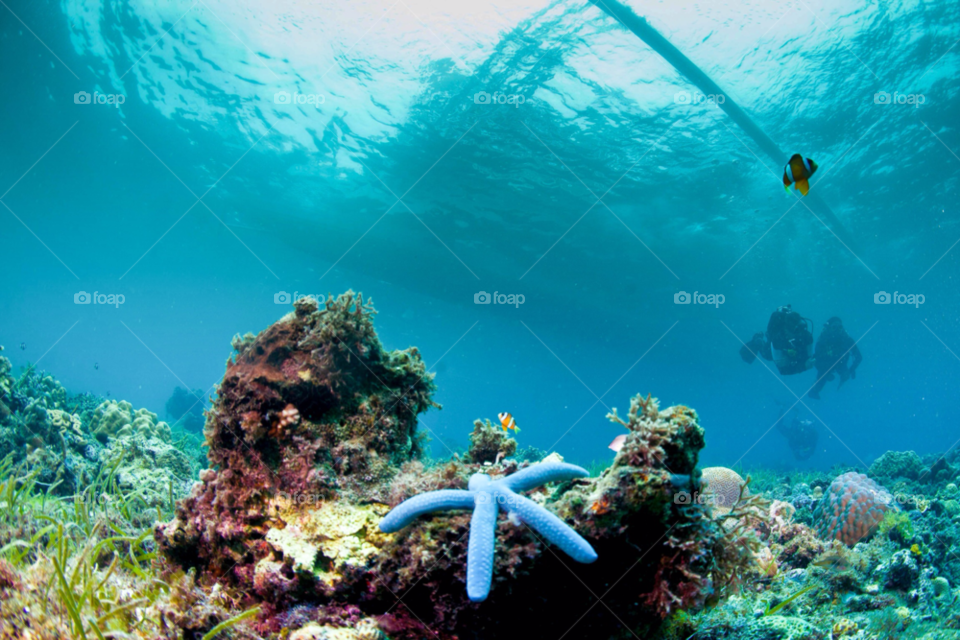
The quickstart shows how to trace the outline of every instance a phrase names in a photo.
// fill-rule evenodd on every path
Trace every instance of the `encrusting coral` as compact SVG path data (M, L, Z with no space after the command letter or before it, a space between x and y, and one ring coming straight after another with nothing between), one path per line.
M458 509L472 509L474 513L471 522L467 560L467 593L471 601L477 602L485 600L489 594L493 571L494 546L498 512L500 506L536 531L575 560L582 563L592 563L598 556L589 543L561 520L541 506L517 493L551 482L566 480L590 475L585 469L565 463L542 462L497 481L484 474L474 474L470 479L468 491L456 490L442 490L425 493L409 499L394 508L380 523L380 529L386 533L392 533L404 527L421 515L441 510Z

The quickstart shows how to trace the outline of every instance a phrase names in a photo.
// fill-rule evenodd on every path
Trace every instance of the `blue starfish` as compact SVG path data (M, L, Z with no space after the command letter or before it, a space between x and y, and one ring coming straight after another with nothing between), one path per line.
M489 593L492 580L497 519L500 506L534 529L575 560L582 563L591 563L597 559L597 554L589 543L558 517L519 493L550 482L590 476L586 469L570 464L549 462L536 464L497 481L484 474L474 474L469 481L468 490L441 490L429 492L410 498L391 510L379 525L382 532L389 533L396 532L421 515L441 510L458 509L472 509L467 560L467 593L470 600L476 602L485 600Z

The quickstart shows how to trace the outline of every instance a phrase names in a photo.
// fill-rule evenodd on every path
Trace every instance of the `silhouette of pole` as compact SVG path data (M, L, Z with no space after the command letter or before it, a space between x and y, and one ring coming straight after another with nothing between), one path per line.
M705 94L725 97L722 101L717 101L717 105L775 162L777 167L783 166L789 158L769 136L752 120L748 114L703 71L645 20L617 0L589 0L596 6L622 24L668 62L681 74ZM848 247L853 248L854 244L851 237L829 206L818 194L811 190L804 199L823 221Z

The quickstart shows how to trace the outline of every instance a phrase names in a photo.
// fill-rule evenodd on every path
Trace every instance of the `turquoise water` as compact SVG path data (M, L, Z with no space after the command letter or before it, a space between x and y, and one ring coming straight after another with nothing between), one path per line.
M837 217L833 229L779 182L787 156L775 162L715 103L648 46L591 3L396 3L34 2L0 7L0 55L5 91L0 122L0 225L5 269L0 284L0 342L15 365L37 364L72 390L125 399L159 413L176 386L214 393L233 334L260 331L289 310L282 292L323 295L353 288L375 299L380 337L389 349L416 345L437 375L439 410L422 416L436 457L465 446L473 419L510 411L521 428L520 443L559 452L574 463L609 460L608 442L623 431L603 417L638 391L696 408L707 433L706 464L828 467L836 462L866 466L887 449L943 452L959 438L958 248L960 6L955 3L632 3L633 9L706 73L781 149L817 160L813 192ZM736 353L777 306L788 303L819 326L838 315L865 356L857 377L839 390L830 382L817 401L803 395L817 379L813 371L781 378L769 364L744 365ZM816 455L798 462L773 426L789 406L821 433ZM680 291L724 296L721 306L674 304ZM880 291L923 295L923 305L873 303ZM521 295L524 304L474 304L480 292ZM74 304L80 293L123 296L123 304Z

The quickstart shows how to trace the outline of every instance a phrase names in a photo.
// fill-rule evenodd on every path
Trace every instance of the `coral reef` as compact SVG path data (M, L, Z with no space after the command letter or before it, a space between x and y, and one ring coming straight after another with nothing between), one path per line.
M188 498L178 504L175 518L156 527L155 535L162 553L174 564L230 586L263 607L259 624L263 630L281 631L292 611L309 604L311 621L322 627L354 627L360 614L377 616L378 628L392 639L516 636L525 628L542 634L576 628L570 637L594 637L614 634L620 622L584 605L580 583L624 610L631 626L654 629L673 611L702 605L712 592L714 577L727 570L715 563L712 552L724 537L723 528L708 518L702 506L675 497L699 491L696 458L705 441L694 410L679 405L660 412L656 399L636 396L626 419L610 415L630 431L623 448L602 475L533 489L519 520L496 519L490 598L480 609L465 596L470 516L457 514L415 521L401 533L383 533L374 525L390 508L413 496L431 491L467 489L470 478L482 472L498 488L513 475L524 478L531 463L515 459L516 443L484 421L477 421L466 457L433 464L422 460L416 416L432 406L433 382L415 350L384 352L372 325L373 308L357 294L329 298L322 309L309 299L296 302L294 311L257 336L238 337L205 429L212 469L204 471ZM521 523L551 512L597 550L600 560L571 572L535 530ZM624 577L624 560L636 566Z
M402 464L420 455L421 437L416 433L417 415L435 404L431 400L434 385L415 348L404 351L384 352L372 325L373 307L351 292L328 300L321 310L311 297L298 301L294 311L256 337L234 338L235 356L228 361L227 370L205 427L210 460L218 469L205 471L189 498L178 506L176 519L158 528L157 539L171 557L197 565L211 575L229 577L240 585L253 586L254 568L268 550L264 538L270 528L284 528L279 501L285 498L302 507L314 507L324 500L345 497L352 503L387 500L387 482Z
M660 411L654 398L636 396L626 421L611 413L611 418L630 429L627 441L610 466L597 478L583 478L530 495L532 500L544 505L591 543L600 557L596 562L574 570L566 566L531 530L502 520L497 529L497 545L509 553L496 554L491 595L481 610L466 606L468 600L450 589L463 590L469 517L454 516L416 522L379 556L378 573L393 593L408 593L402 601L438 634L456 633L460 637L518 637L525 634L569 633L568 637L605 637L616 633L619 623L592 607L584 607L581 590L570 587L579 583L595 593L607 592L603 601L623 614L624 623L638 629L655 629L667 615L682 608L701 606L712 591L714 564L711 552L722 536L721 529L708 518L702 506L691 502L690 493L698 490L695 471L696 453L703 445L703 433L692 410L682 406ZM466 465L465 472L482 469L492 477L510 476L517 464L507 459L497 465L481 467ZM380 624L390 637L403 634L410 617L391 615ZM633 558L633 568L624 576L623 558Z
M182 496L189 490L196 472L189 456L173 445L170 427L164 422L157 420L157 415L145 409L133 411L129 402L105 401L94 411L90 421L91 429L99 440L105 441L106 445L97 454L103 464L117 466L116 477L119 487L125 491L139 495L148 507L163 505L170 506L171 496Z
M72 496L100 475L115 470L116 488L136 494L146 507L171 506L172 500L185 494L200 467L199 461L173 444L170 427L147 409L134 410L130 402L106 400L84 395L69 398L65 389L52 377L27 368L17 380L9 376L11 368L8 359L0 357L0 401L6 409L0 417L0 458L7 455L27 473L35 473L38 483L57 495Z
M824 539L837 539L850 546L870 536L876 531L886 512L896 508L892 495L881 486L866 476L856 472L848 472L837 477L831 484L818 505L814 515L817 525L818 534Z
M8 361L0 356L0 637L236 638L240 640L478 640L529 637L675 640L960 639L960 560L954 551L960 539L960 452L921 456L911 452L886 452L864 474L844 468L825 471L751 469L745 479L726 467L697 468L705 437L695 410L680 405L661 410L655 397L636 395L625 417L613 409L608 417L628 432L610 464L592 464L592 478L554 453L524 449L485 419L475 421L467 455L434 461L425 456L416 420L433 404L434 385L415 349L386 352L373 329L373 305L350 292L319 305L309 298L261 334L238 337L204 430L212 467L201 469L197 437L125 402L68 393L54 378L28 367L16 378ZM429 514L451 506L476 511Z

